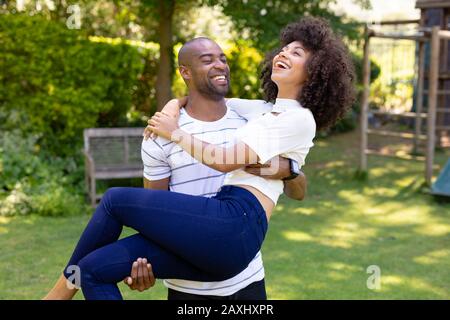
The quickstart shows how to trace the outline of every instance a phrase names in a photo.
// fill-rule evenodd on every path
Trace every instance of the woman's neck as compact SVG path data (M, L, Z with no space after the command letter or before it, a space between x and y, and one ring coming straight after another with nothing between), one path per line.
M298 87L294 89L292 88L287 89L287 88L284 90L280 88L278 90L277 98L282 99L290 99L297 100L301 92L301 88L298 88Z

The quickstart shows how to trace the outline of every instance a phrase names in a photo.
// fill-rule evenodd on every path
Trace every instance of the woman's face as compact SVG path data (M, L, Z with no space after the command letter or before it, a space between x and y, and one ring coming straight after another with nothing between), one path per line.
M278 87L285 85L302 87L307 80L306 63L311 54L311 53L304 48L301 42L297 41L294 41L282 48L281 52L274 57L272 67L272 72L271 79L276 83Z

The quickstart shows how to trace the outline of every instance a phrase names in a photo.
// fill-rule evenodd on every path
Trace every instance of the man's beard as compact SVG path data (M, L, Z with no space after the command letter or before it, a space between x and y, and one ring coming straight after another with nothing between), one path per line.
M219 101L221 100L226 96L229 91L229 83L228 79L228 84L225 90L220 90L213 85L209 79L205 82L199 83L197 86L197 90L204 96L209 99L215 101Z

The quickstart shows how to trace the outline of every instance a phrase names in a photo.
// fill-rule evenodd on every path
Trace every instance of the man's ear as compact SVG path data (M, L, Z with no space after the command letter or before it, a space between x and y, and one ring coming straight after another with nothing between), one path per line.
M180 67L179 65L179 70L180 74L185 81L190 80L191 76L190 70L185 66L181 65Z

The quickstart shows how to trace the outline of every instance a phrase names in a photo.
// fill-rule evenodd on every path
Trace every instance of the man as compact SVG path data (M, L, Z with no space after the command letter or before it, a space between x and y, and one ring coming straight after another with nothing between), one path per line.
M179 126L204 141L225 146L233 144L233 132L245 124L246 120L234 111L230 103L226 103L225 96L229 90L229 68L224 53L214 41L201 37L187 42L180 50L178 58L179 70L189 90L187 106L180 111ZM198 162L185 152L176 144L159 137L155 139L144 140L142 144L142 157L144 165L144 188L158 189L208 197L213 197L222 184L225 174L214 170ZM258 300L267 298L264 281L264 271L261 254L259 251L247 268L233 278L218 282L204 282L169 279L163 280L168 289L168 299L182 299L186 300L199 299L237 299ZM285 181L285 193L290 197L299 200L303 199L307 181L301 172L296 174L291 172L291 160L280 158L275 161L278 167L276 172L267 177L275 179L293 178ZM142 291L154 285L155 281L150 265L146 260L139 258L133 265L130 277L124 280L132 289ZM246 170L253 174L262 174L260 166L249 166ZM249 103L249 100L237 100L232 103ZM264 103L254 99L251 103Z

